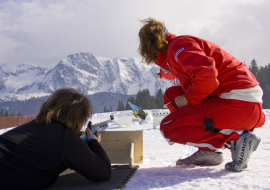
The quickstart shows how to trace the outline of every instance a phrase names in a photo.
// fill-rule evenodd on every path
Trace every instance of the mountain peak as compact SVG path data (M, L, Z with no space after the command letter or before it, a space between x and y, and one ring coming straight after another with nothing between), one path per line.
M108 92L129 95L135 94L140 90L149 89L151 94L155 96L157 89L161 88L164 90L168 87L172 86L173 82L172 81L160 80L153 72L159 70L157 66L150 67L145 64L140 63L139 59L131 58L112 58L96 57L90 53L77 53L68 56L60 61L55 67L49 69L37 66L33 64L23 63L16 65L1 64L0 69L0 93L12 93L19 96L27 93L27 97L31 97L31 94L42 93L50 93L58 88L69 87L80 89L86 94L94 94L100 92Z

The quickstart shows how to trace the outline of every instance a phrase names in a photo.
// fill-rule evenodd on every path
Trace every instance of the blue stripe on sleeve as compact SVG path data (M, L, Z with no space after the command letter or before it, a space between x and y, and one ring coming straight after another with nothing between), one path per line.
M176 51L175 55L175 59L177 62L177 57L179 53L180 53L185 49L183 47L181 48L180 49Z

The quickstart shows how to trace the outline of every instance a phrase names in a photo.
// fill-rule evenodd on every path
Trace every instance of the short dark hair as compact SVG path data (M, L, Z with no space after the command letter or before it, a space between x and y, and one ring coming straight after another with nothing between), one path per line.
M164 33L165 29L165 25L161 22L157 21L156 20L152 18L147 18L149 19L141 20L141 22L145 24L144 25L139 31L140 45L138 49L138 53L142 56L142 61L147 62L145 63L149 64L156 61L157 57L159 51L165 50L167 49L168 41L167 41Z
M48 124L55 123L59 123L71 130L76 134L79 135L81 134L81 127L87 122L89 118L91 118L94 112L93 106L90 100L85 96L83 94L72 88L62 88L54 91L45 102L41 105L40 110L35 120L38 123L44 123Z

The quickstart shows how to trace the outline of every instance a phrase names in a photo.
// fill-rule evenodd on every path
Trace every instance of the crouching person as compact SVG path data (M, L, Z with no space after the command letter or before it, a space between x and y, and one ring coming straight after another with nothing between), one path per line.
M105 181L110 179L111 175L111 163L106 153L99 143L101 139L100 133L93 135L88 128L87 133L88 142L86 143L80 138L81 130L83 126L93 114L93 107L91 101L82 94L75 90L70 88L64 88L54 91L45 102L41 105L39 113L35 120L17 127L1 135L0 136L0 189L44 189L50 187L57 179L60 173L69 168L75 170L89 180L96 181Z
M220 149L230 148L233 162L229 162L225 165L225 169L237 172L241 171L247 168L249 159L251 155L257 148L260 142L260 138L252 132L256 128L263 126L265 122L265 116L262 109L262 98L263 92L259 85L258 81L248 69L246 64L241 62L230 54L217 45L208 41L190 35L178 36L171 33L166 29L164 24L151 18L143 21L144 25L140 30L139 34L140 40L139 52L142 56L143 60L148 64L152 62L161 67L159 78L165 78L170 80L176 78L181 84L181 86L174 86L167 89L164 98L164 102L171 112L171 113L162 120L160 126L161 133L170 144L177 143L198 147L198 151L192 155L184 159L180 159L175 163L178 165L187 164L185 165L193 164L203 166L209 166L218 165L223 162L223 155Z

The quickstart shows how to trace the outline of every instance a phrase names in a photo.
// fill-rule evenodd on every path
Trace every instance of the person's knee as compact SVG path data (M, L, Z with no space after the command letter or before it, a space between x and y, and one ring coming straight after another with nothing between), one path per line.
M166 104L170 102L173 102L174 103L175 98L178 96L184 95L185 94L181 86L173 86L169 88L165 91L164 98L164 104Z

